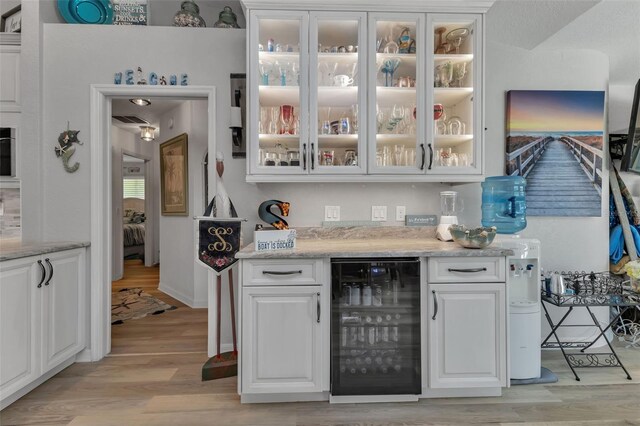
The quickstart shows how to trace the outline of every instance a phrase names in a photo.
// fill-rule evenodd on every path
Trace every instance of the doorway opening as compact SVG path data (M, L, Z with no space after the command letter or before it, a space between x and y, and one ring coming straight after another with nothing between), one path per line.
M112 121L111 144L115 155L112 167L113 179L113 279L111 291L111 355L135 355L153 353L207 353L207 311L201 308L206 304L206 298L198 303L198 294L206 294L206 274L195 264L192 252L182 248L193 244L193 212L202 211L200 195L205 184L198 161L207 149L207 101L192 99L167 99L150 97L141 102L112 98Z
M200 167L201 159L206 151L215 151L215 88L200 86L179 87L94 85L91 89L92 110L91 130L97 149L92 151L91 323L91 340L90 359L96 361L113 351L113 355L131 353L203 352L206 358L207 346L207 309L207 296L208 277L205 270L197 270L194 257L194 233L193 217L203 210L201 193L204 182ZM170 306L160 316L153 310L142 318L115 323L113 328L138 321L137 325L130 327L132 334L142 336L134 346L124 350L119 341L112 349L112 278L116 279L113 290L133 287ZM162 215L161 143L173 138L184 133L187 143L183 152L191 161L184 175L188 191L185 195L185 211L179 215ZM131 138L132 146L118 148L113 138L123 129L113 125L113 117L118 111L118 105L126 103L135 98L144 98L166 109L156 112L160 118L156 121L144 119L147 127L155 127L153 134L142 135L139 123ZM124 197L125 185L140 187L140 182L126 182L122 169L131 157L142 160L144 195ZM129 246L135 257L125 259L124 220L144 222L144 239ZM178 312L182 308L184 331L176 323L176 315L170 321L161 319ZM114 298L115 303L127 311L133 305ZM209 170L206 177L209 182L215 181L214 170ZM122 263L122 276L116 273ZM113 192L116 187L123 188L120 193ZM113 173L115 165L120 170L118 174ZM145 116L139 109L135 115ZM156 346L145 344L152 341Z

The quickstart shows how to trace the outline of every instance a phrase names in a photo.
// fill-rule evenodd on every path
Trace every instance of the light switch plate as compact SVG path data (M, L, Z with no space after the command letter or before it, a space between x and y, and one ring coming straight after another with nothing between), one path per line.
M386 221L387 219L387 206L372 206L372 213L371 220L374 221Z
M396 216L395 220L399 222L403 222L405 221L406 211L406 206L396 206Z
M325 206L325 215L324 220L327 221L340 221L340 206Z

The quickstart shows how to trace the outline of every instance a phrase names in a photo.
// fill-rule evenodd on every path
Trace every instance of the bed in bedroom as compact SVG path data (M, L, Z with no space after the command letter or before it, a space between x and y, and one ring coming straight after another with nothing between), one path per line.
M123 243L124 247L123 254L125 259L133 259L138 258L144 260L145 236L145 223L144 200L136 198L123 198L123 209L124 213L123 220Z

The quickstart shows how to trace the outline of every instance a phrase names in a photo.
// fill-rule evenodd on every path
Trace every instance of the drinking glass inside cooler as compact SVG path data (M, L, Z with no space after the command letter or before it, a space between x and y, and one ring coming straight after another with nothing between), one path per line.
M331 365L331 395L364 395L421 394L420 331L420 261L416 258L396 258L392 259L332 259Z

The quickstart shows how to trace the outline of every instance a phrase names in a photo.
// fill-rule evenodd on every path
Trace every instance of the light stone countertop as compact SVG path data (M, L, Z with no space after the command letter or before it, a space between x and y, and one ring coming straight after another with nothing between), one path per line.
M250 244L236 254L236 258L243 259L274 258L318 258L329 257L333 258L356 257L483 257L509 256L513 254L512 250L494 246L490 246L483 249L470 249L464 248L454 242L441 242L434 237L435 229L431 227L355 227L351 228L297 228L298 236L295 249L291 250L263 251L255 251L254 244Z
M17 240L0 240L0 261L4 261L55 252L77 248L90 246L90 242L24 242Z

